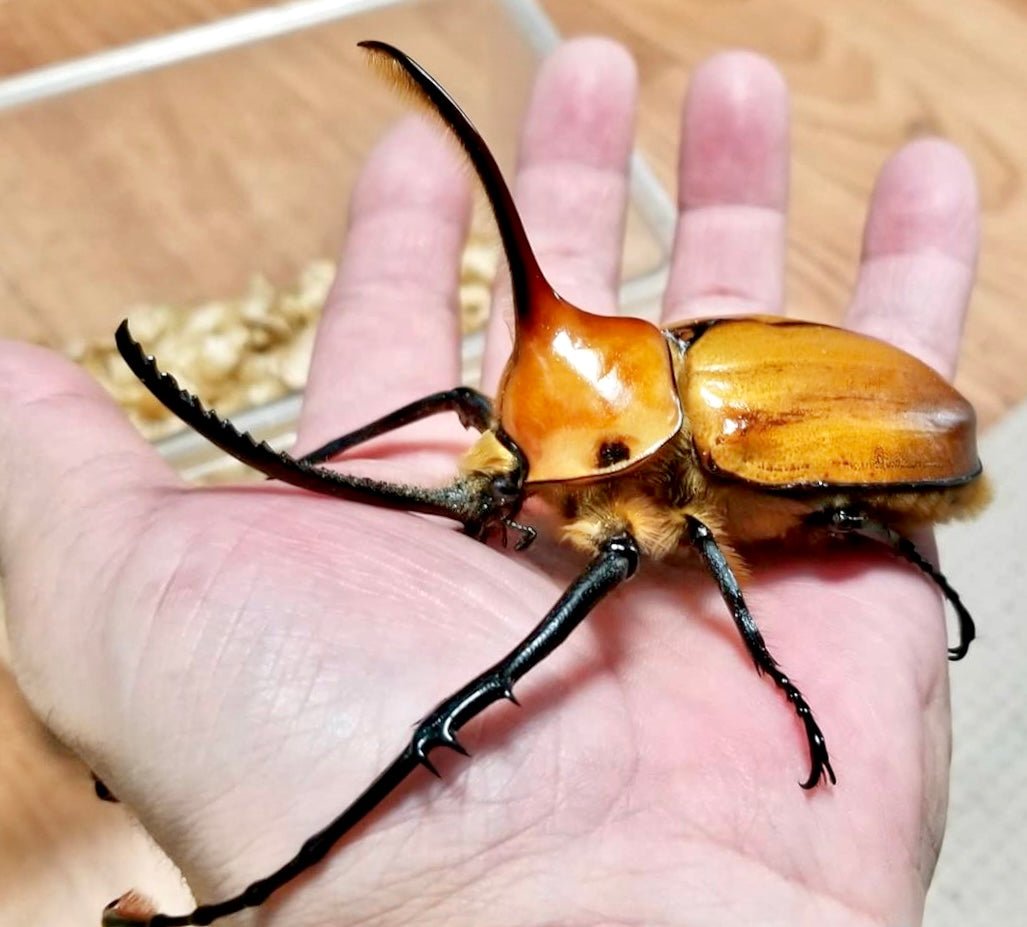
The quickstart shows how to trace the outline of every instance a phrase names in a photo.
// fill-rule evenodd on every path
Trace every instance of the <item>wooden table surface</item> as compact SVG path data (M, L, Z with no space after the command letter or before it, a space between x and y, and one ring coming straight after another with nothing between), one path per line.
M922 133L939 133L966 147L977 169L984 211L983 248L958 381L987 427L1027 395L1027 330L1016 321L1027 284L1027 108L1022 100L1027 81L1027 4L1021 0L978 0L974 4L913 0L820 0L632 0L543 0L542 5L563 34L601 33L617 37L636 55L641 75L640 145L664 184L672 189L679 108L690 70L707 55L726 47L746 46L772 57L785 73L793 92L793 205L790 229L789 304L797 314L828 320L838 319L854 280L865 206L877 169L891 150ZM98 907L128 885L139 884L175 900L175 876L145 842L124 811L92 800L87 773L32 721L3 666L0 649L0 918L0 924L95 924ZM0 121L0 189L5 190L5 230L0 229L0 332L54 342L90 330L92 309L84 296L79 315L67 322L46 309L57 284L36 270L70 244L45 223L52 210L17 209L39 196L71 195L68 160L86 124L16 113L16 122ZM8 0L0 5L0 76L11 75L264 5L260 0ZM322 78L333 65L326 55L281 52L270 59L315 129L327 97L341 91ZM266 100L256 99L252 108L261 145L286 154L300 144L329 166L341 153L339 139L313 131L278 139L275 120L258 119ZM136 254L68 252L113 286L146 284L145 249ZM286 268L308 249L332 247L333 241L312 235L309 241L286 236L262 243L262 266ZM127 194L121 199L116 181L138 158L146 139L132 138L111 173L108 196L125 222L139 221ZM452 47L454 72L471 67L459 50L462 18L440 18L440 47ZM209 288L223 285L213 261L183 274ZM218 141L188 136L181 145L191 156ZM120 140L89 140L107 160ZM167 220L180 223L185 249L193 222L187 214ZM216 230L230 237L230 216L210 218ZM210 94L195 93L194 106L211 108ZM465 13L480 6L479 0L462 0ZM33 154L41 143L52 157ZM341 204L325 205L341 216Z

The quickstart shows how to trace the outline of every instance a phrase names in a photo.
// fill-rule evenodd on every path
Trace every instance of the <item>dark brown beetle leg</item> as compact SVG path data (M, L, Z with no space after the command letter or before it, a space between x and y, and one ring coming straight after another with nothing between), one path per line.
M838 534L856 534L884 545L912 564L933 581L956 612L958 621L959 642L948 650L949 659L953 661L961 660L968 652L971 642L976 638L976 629L974 621L955 590L951 587L943 574L920 553L913 542L892 528L870 516L855 509L833 508L816 513L811 520L812 524L823 525Z
M309 838L294 857L275 872L247 887L243 892L225 901L200 906L187 915L173 916L159 914L143 919L118 912L118 901L108 906L102 922L107 927L142 925L149 927L185 927L189 925L207 925L222 917L262 904L272 893L323 859L340 839L386 799L419 765L438 775L428 755L441 746L468 755L455 736L458 730L493 703L505 698L516 703L512 686L564 642L601 600L637 571L640 554L633 538L626 534L611 538L532 632L509 654L439 704L429 715L419 722L406 748L349 807L318 833Z
M523 472L498 476L470 475L438 488L428 488L392 483L340 473L330 469L306 464L238 431L229 423L203 407L197 398L181 388L171 375L161 372L130 334L127 323L123 322L116 332L116 343L123 358L140 380L164 405L184 422L231 456L271 478L315 492L390 508L448 517L463 523L467 533L477 537L483 536L491 526L507 523L518 511L522 497Z
M410 403L358 429L341 436L298 458L300 463L308 465L323 463L353 447L388 432L436 414L452 411L457 413L463 426L483 432L489 428L492 422L492 403L488 397L474 389L462 386L433 394Z
M832 784L836 783L836 777L830 763L826 742L809 706L799 690L783 672L769 651L754 619L745 602L738 582L710 529L696 518L689 516L686 521L689 541L699 553L717 584L758 672L767 674L792 704L804 727L808 743L811 765L809 777L800 784L804 789L813 789L826 774Z

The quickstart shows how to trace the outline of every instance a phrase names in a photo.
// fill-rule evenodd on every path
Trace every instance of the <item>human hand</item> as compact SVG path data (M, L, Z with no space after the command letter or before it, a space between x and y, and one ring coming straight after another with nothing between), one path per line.
M840 784L802 792L807 765L802 727L771 685L754 674L713 586L699 570L649 563L517 690L523 709L497 705L461 736L476 758L439 758L442 784L419 774L302 883L281 891L264 906L266 923L493 924L916 922L940 842L947 786L948 716L944 624L934 589L909 566L869 552L796 550L756 559L747 597L774 653L801 686L826 733ZM580 557L541 542L527 555L512 555L469 540L445 524L267 485L186 490L85 376L50 353L8 342L0 350L0 549L16 670L36 709L137 813L205 900L221 898L276 867L353 797L404 744L411 721L522 638L580 567ZM453 294L468 205L465 175L435 131L407 122L381 145L354 195L346 254L319 337L300 429L301 451L460 377ZM787 159L786 95L779 75L761 58L734 52L711 60L695 74L686 111L679 231L665 317L781 311ZM634 70L620 49L593 39L569 44L546 66L528 122L517 188L523 216L544 270L565 297L596 312L614 308L635 88ZM874 197L849 324L897 343L951 373L976 250L976 202L971 170L951 145L925 140L902 149L886 166ZM443 474L466 437L452 421L438 419L348 457L345 468L429 482ZM510 341L497 315L487 349L485 381L493 384Z

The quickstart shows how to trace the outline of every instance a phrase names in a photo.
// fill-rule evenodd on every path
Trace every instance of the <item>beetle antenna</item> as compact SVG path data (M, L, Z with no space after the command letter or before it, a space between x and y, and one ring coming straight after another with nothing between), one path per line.
M483 187L490 204L500 235L511 276L515 317L518 327L527 322L542 298L555 296L554 291L542 273L530 244L509 188L495 159L482 137L468 117L442 86L416 62L400 50L384 42L368 40L357 43L369 54L371 62L394 84L408 93L432 113L438 116L452 133L469 160Z

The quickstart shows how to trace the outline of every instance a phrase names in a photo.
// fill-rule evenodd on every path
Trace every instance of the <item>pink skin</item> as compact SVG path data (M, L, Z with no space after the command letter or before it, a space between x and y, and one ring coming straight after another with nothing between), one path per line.
M310 876L275 897L256 920L262 924L573 925L910 924L918 921L944 828L949 741L945 632L940 597L912 568L872 552L787 550L755 557L747 594L773 651L806 694L826 733L840 783L807 793L797 787L808 768L801 728L779 694L753 671L711 582L684 559L644 566L558 653L518 687L523 709L496 705L462 735L475 759L443 755L441 784L422 772ZM581 557L544 541L522 556L470 541L446 524L266 485L234 489L186 490L86 376L53 354L20 343L0 345L0 552L17 673L36 709L137 813L206 901L234 891L278 865L354 796L401 747L413 721L443 696L501 655L543 614L581 565ZM456 378L455 269L468 207L465 175L431 131L407 122L380 145L354 197L346 253L320 335L302 422L301 451ZM788 155L786 90L774 67L753 55L731 52L709 60L695 75L685 109L678 244L666 303L668 315L780 310ZM612 308L635 93L635 71L623 50L603 40L569 42L546 64L527 125L517 191L543 266L559 290L590 308ZM849 324L891 338L950 374L972 276L977 239L975 182L963 155L943 141L907 145L886 164L870 207L865 252ZM347 461L346 467L430 479L445 473L467 436L445 416ZM493 382L509 341L502 323L492 328L488 378Z

